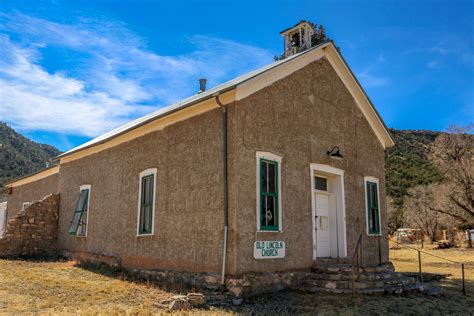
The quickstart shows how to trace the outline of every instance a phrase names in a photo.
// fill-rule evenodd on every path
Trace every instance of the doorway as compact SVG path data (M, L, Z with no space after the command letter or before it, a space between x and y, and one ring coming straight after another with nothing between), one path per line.
M343 258L347 256L346 251L346 236L345 213L344 190L344 171L327 165L317 164L311 164L311 175L313 230L313 260L320 258Z

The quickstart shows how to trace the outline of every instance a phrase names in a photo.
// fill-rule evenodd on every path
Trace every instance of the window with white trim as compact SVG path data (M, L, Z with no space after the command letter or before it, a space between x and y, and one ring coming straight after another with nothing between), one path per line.
M377 178L369 177L364 178L365 187L365 191L367 227L367 231L368 235L380 235L381 233L380 205L379 182Z
M87 236L87 231L88 215L91 185L84 185L80 187L80 192L71 223L69 231L69 234L83 237Z
M257 229L261 231L281 231L282 214L281 207L281 157L268 152L257 152L256 159L257 164L256 168L257 180Z
M139 180L139 195L137 227L137 235L152 235L154 232L154 215L155 205L156 183L156 175L157 171L156 167L151 169L148 169L140 173Z

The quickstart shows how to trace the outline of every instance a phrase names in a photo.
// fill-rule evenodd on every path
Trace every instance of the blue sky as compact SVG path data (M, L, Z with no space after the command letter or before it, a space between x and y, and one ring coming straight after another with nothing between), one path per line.
M466 125L474 121L474 1L380 1L179 1L42 1L0 0L0 119L34 140L52 144L63 150L67 150L126 122L195 93L198 87L197 78L209 78L209 87L274 61L272 56L281 54L282 42L278 32L304 19L325 25L328 34L336 43L388 126L403 129L423 129L444 130L451 124Z

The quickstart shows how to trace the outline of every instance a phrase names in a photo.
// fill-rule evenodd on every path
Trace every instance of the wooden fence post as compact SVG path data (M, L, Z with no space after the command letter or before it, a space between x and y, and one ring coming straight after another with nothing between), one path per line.
M419 279L422 284L423 282L422 270L421 261L421 253L422 252L418 251L418 255L419 271Z
M465 280L464 267L464 263L461 264L462 280L462 289L463 295L466 295L465 284Z

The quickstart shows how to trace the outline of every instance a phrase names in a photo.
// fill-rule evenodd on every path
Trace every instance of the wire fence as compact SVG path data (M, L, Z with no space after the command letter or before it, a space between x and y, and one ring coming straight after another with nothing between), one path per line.
M399 240L394 240L388 237L383 236L379 236L378 248L379 246L379 260L381 264L381 253L380 238L384 238L390 242L395 243L398 245L418 252L418 273L419 281L423 284L422 261L422 254L440 259L453 264L459 265L461 269L461 279L462 291L463 295L466 295L465 276L465 267L468 266L474 267L474 264L470 263L461 262L453 260L437 255L427 252L398 241Z

